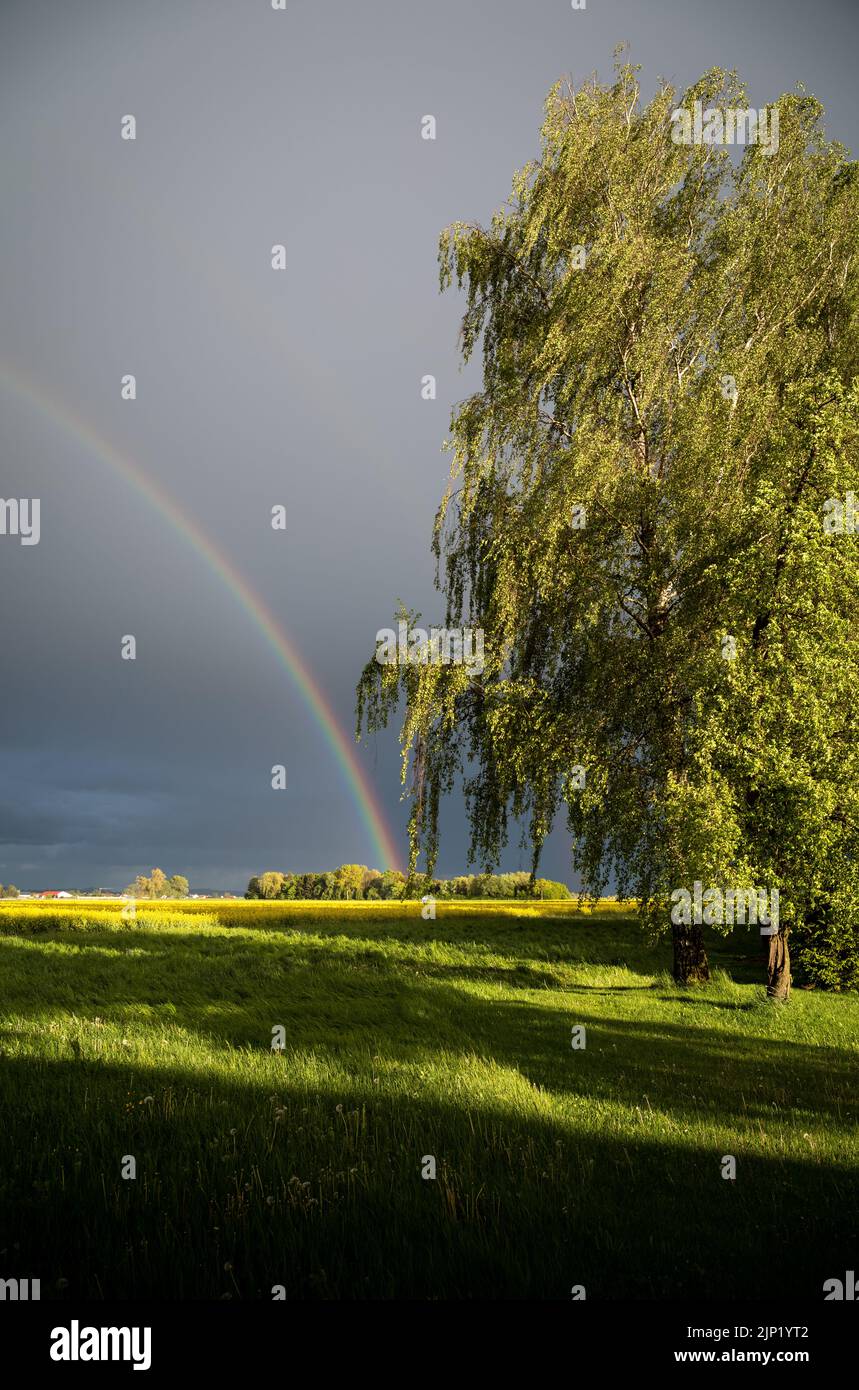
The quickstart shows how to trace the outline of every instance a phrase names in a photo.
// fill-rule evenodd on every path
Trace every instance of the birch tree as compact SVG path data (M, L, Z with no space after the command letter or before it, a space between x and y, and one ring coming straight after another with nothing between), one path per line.
M403 779L411 799L411 873L437 862L439 800L462 785L471 829L470 858L495 866L514 819L524 826L536 874L542 846L560 811L570 829L572 864L589 896L614 888L637 899L647 927L672 933L675 977L687 983L709 978L701 925L670 921L670 893L691 884L779 888L782 921L770 944L769 992L785 998L790 980L787 934L823 911L856 922L857 802L857 542L855 532L826 530L827 503L858 490L857 167L823 132L821 104L801 88L773 102L779 139L744 147L678 140L677 111L748 111L748 96L735 74L714 68L680 98L666 83L644 104L636 67L619 60L612 84L556 85L548 96L539 157L514 176L511 198L489 223L455 222L440 237L440 287L464 290L461 358L482 358L482 387L455 408L450 424L451 475L432 533L447 625L472 626L485 634L483 670L420 658L384 666L371 657L358 686L358 729L379 729L402 709Z

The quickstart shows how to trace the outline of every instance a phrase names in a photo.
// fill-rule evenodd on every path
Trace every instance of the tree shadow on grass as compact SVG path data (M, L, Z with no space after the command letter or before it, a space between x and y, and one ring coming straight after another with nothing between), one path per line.
M637 973L651 974L670 963L670 951L663 942L653 947L645 939L634 918L614 914L546 917L524 914L520 919L502 912L471 917L461 914L445 916L442 903L436 920L424 921L420 916L420 903L415 903L415 917L369 918L363 914L351 918L347 911L339 918L252 922L222 927L223 937L206 936L188 922L176 927L135 926L132 918L127 924L36 932L29 925L19 933L4 931L0 937L18 935L20 939L74 941L81 946L107 938L161 935L199 945L200 941L223 942L270 938L286 940L343 938L357 942L390 942L409 947L439 945L504 955L537 963L621 965Z
M588 1299L774 1297L773 1269L779 1269L777 1296L821 1298L823 1281L850 1266L856 1235L843 1219L857 1184L794 1159L741 1158L737 1181L722 1180L718 1150L660 1139L574 1132L548 1115L524 1114L486 1101L468 1109L461 1101L374 1095L367 1079L353 1078L331 1087L295 1085L285 1064L281 1080L205 1078L177 1067L130 1068L106 1064L85 1071L70 1061L7 1059L0 1072L5 1127L0 1132L0 1205L4 1258L43 1282L43 1297L268 1298L277 1283L293 1298L569 1298L572 1284L585 1284ZM153 1103L128 1110L125 1098L145 1084ZM136 1179L120 1178L122 1155L136 1157ZM426 1154L437 1158L436 1178L421 1180Z
M662 995L657 997L661 1003L678 1005L682 1007L707 1007L730 1012L756 1012L760 1007L760 1002L739 1002L700 998L669 996Z
M43 1014L51 1005L83 1017L88 1009L128 1029L174 1024L213 1049L269 1052L272 1026L283 1025L290 1047L337 1060L382 1056L390 1066L434 1064L441 1054L488 1058L557 1097L621 1105L631 1110L645 1105L683 1122L787 1123L793 1110L832 1121L836 1131L857 1119L856 1058L846 1051L681 1021L689 1004L744 1014L721 1001L640 993L644 1007L660 1004L661 1016L639 1019L600 1012L529 982L512 999L497 988L511 985L511 973L452 967L421 958L418 967L401 958L363 960L333 944L299 953L300 941L265 941L207 950L201 939L147 931L122 936L163 954L167 967L155 973L152 954L112 960L82 950L67 958L59 975L57 957L34 952L15 953L22 998L11 1007L18 1014ZM571 1026L585 1025L588 1047L579 1053L571 1048ZM621 1007L628 991L605 993ZM93 1039L85 1037L82 1044L89 1055Z

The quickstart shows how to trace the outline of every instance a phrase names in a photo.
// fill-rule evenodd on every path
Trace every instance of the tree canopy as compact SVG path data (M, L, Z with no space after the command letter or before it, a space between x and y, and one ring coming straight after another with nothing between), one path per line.
M126 888L126 893L136 898L150 898L154 899L187 897L189 890L189 880L180 874L168 878L160 868L154 868L150 876L138 875L133 883Z
M403 777L411 798L411 870L437 862L439 800L463 778L474 859L497 864L512 817L523 819L536 873L543 841L563 807L584 891L632 894L655 929L667 927L671 891L694 882L779 889L782 944L790 927L816 939L857 932L859 580L856 531L827 528L827 505L859 488L859 339L857 335L857 165L822 130L822 105L802 88L777 98L778 142L748 145L738 160L725 145L674 142L674 109L747 107L747 94L735 74L713 68L680 98L666 83L644 104L636 67L619 60L612 84L556 85L548 95L540 156L515 175L511 198L486 227L457 221L441 235L440 286L465 289L461 356L482 355L483 387L455 408L451 421L451 477L432 536L448 625L466 624L484 631L484 670L423 660L387 666L370 659L358 686L358 730L383 728L403 702ZM700 928L673 924L676 975L688 980L707 976Z

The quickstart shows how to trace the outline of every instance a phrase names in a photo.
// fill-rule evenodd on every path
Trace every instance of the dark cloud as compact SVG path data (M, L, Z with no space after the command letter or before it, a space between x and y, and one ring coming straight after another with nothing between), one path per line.
M121 883L142 867L189 872L199 886L236 889L258 869L376 861L373 845L331 749L259 627L201 553L92 442L95 431L168 493L259 595L302 652L344 725L351 729L355 679L400 596L430 621L442 616L428 543L448 464L441 450L451 407L478 379L455 360L460 301L437 293L437 233L454 218L487 220L508 195L512 173L537 151L543 97L559 75L609 74L614 44L628 38L648 89L660 73L682 85L713 64L740 69L758 106L801 78L827 103L829 133L851 144L857 123L850 7L830 0L724 0L716 7L671 0L594 0L577 13L565 0L413 3L394 0L290 6L285 13L219 0L168 6L101 0L49 7L6 0L0 10L0 119L4 133L4 211L0 235L0 356L33 384L36 401L0 371L0 493L41 498L41 544L30 548L0 537L3 719L0 734L2 878L38 888L44 881ZM391 824L404 831L394 735L360 752ZM445 813L441 871L463 869L466 837L461 806ZM566 839L558 830L546 855L546 871L566 878ZM278 798L268 786L272 763L288 766L288 791ZM136 663L119 660L120 637L132 632L139 643ZM273 503L287 506L285 536L267 524ZM85 421L83 435L67 428L52 399ZM137 142L119 140L120 117L137 116ZM137 401L120 400L120 376L137 375ZM287 271L269 269L270 246L287 246ZM420 141L420 118L436 115L438 140ZM420 378L437 376L438 401L421 401ZM506 866L524 862L514 843Z

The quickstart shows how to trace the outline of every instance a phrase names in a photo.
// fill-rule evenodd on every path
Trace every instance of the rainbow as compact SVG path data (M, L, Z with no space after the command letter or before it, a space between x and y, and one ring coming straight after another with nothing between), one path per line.
M101 433L67 406L35 386L18 368L0 360L0 381L14 394L23 398L61 430L71 435L134 488L186 543L190 544L232 594L266 640L293 681L325 739L346 782L381 868L400 868L400 857L383 811L356 753L351 737L344 730L327 697L293 643L264 602L225 555L156 480L148 476L127 454L121 453Z

